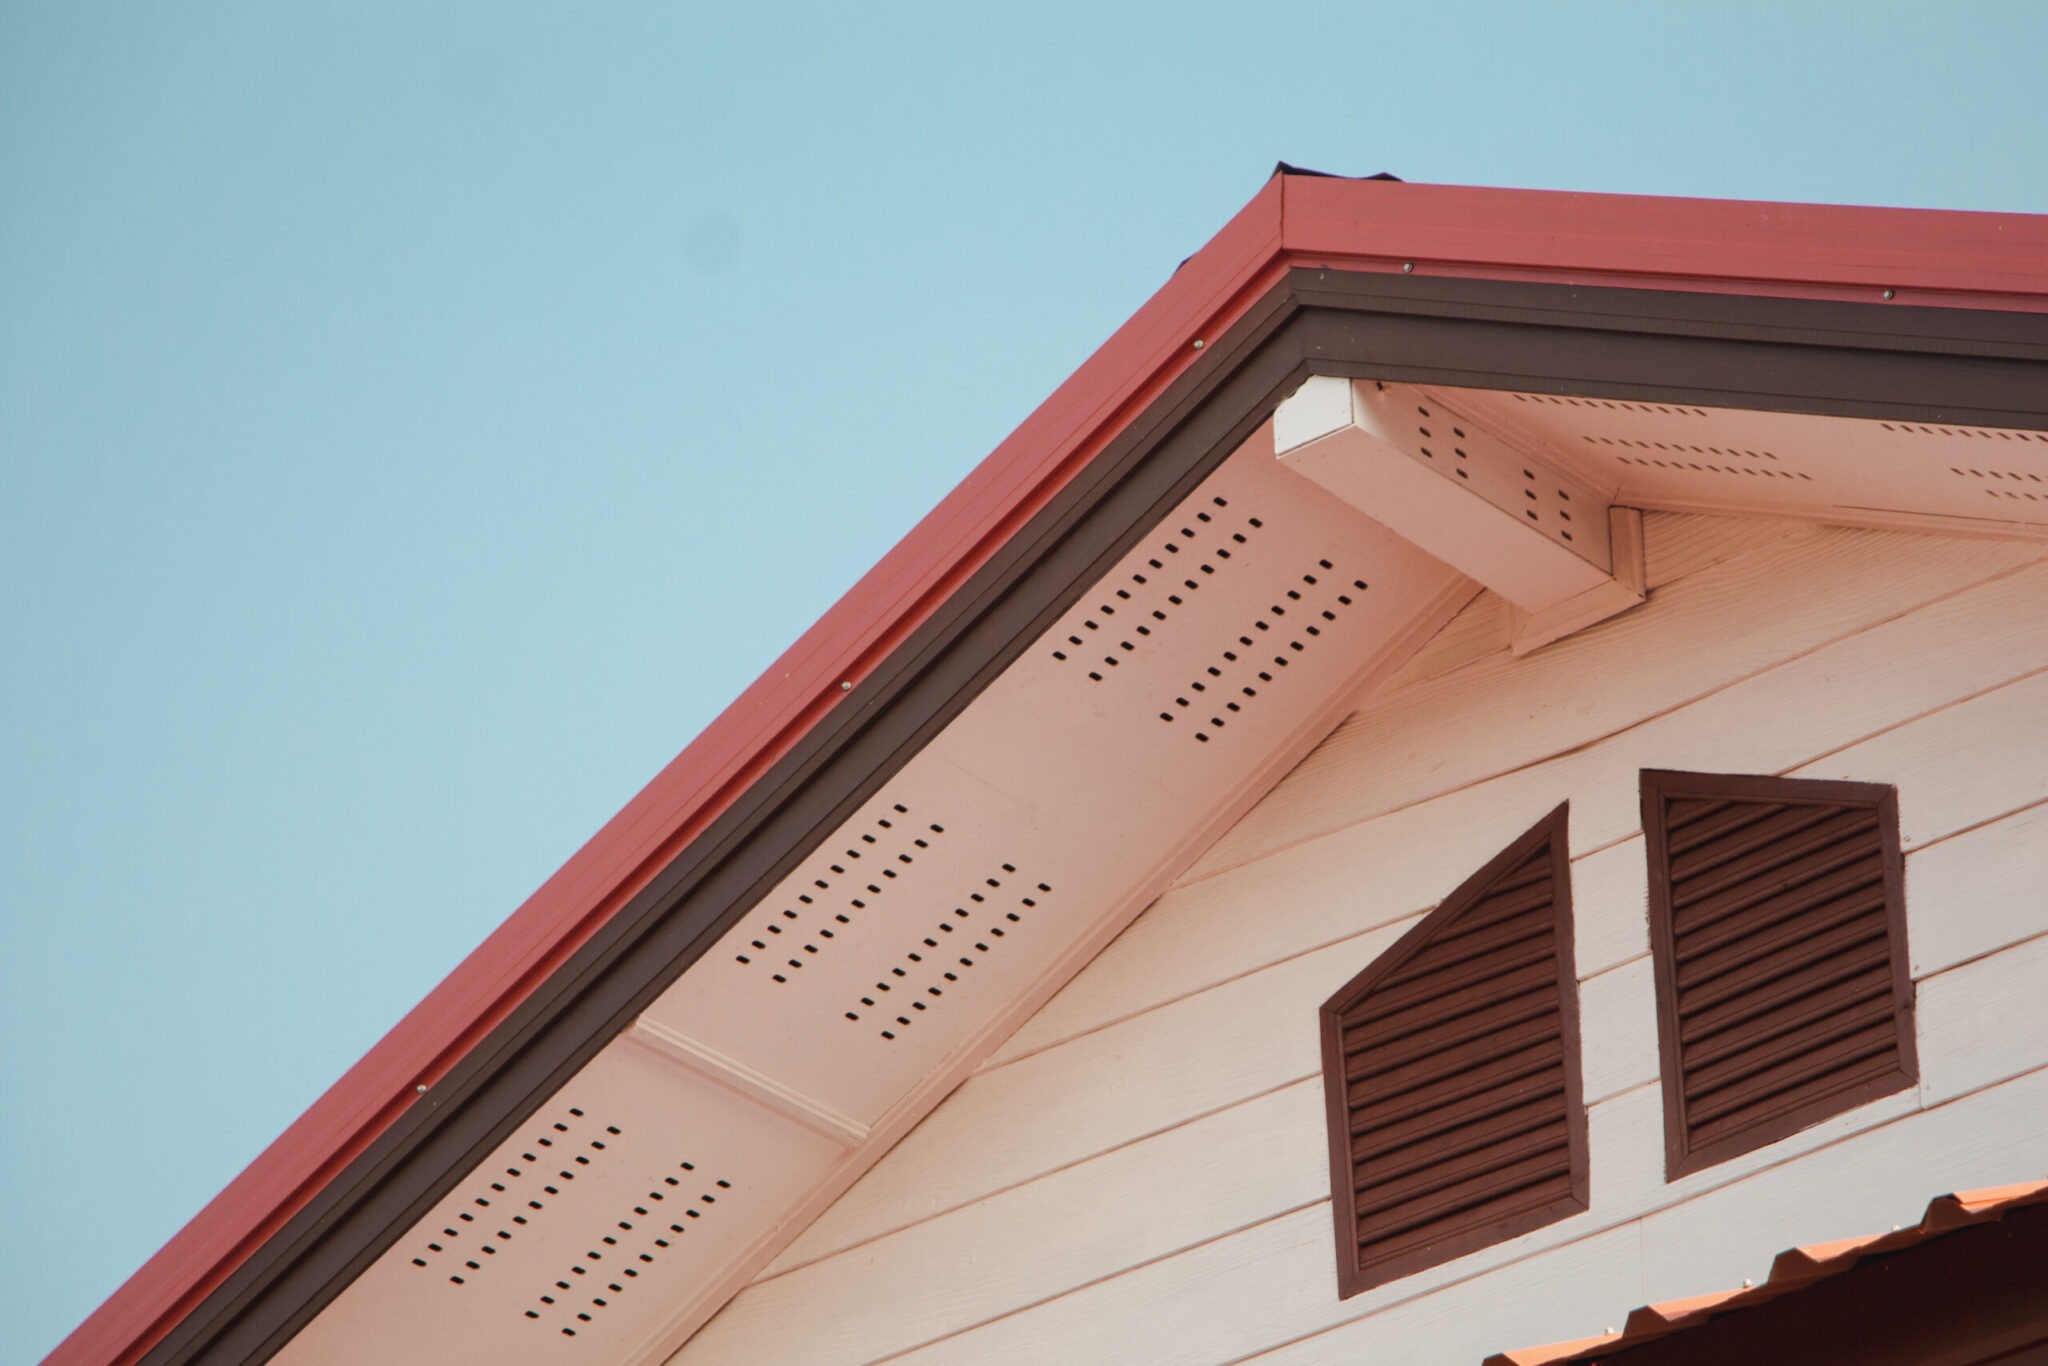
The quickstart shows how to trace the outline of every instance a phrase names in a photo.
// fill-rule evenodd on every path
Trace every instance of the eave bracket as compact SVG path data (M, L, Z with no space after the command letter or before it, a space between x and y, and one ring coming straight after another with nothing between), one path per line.
M1453 410L1431 393L1411 385L1315 376L1281 404L1275 416L1276 453L1283 464L1506 599L1521 613L1512 648L1521 655L1641 603L1645 599L1640 513L1612 505L1611 497Z

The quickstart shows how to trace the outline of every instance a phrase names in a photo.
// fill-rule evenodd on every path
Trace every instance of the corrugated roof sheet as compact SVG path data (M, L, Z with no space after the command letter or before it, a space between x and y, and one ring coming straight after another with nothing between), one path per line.
M1996 1221L2017 1208L2048 1203L2048 1180L1943 1195L1932 1200L1919 1224L1881 1234L1794 1247L1778 1255L1765 1282L1737 1289L1643 1306L1631 1312L1621 1332L1498 1353L1487 1358L1484 1366L1564 1366L1568 1363L1587 1362L1702 1325L1718 1316L1763 1304L1847 1271L1868 1259L1909 1249L1965 1227Z

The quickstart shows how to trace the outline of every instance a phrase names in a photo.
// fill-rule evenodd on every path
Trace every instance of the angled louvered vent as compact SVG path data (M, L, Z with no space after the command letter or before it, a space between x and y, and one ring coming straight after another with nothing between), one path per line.
M1644 771L1642 793L1663 1058L1668 1174L1673 1178L1776 1140L1819 1120L1915 1083L1911 982L1904 940L1903 882L1894 789L1874 784Z
M1560 807L1491 862L1322 1007L1321 1021L1341 1297L1349 1295L1534 1229L1587 1207L1586 1127L1579 1083L1577 1004L1572 944L1565 806Z

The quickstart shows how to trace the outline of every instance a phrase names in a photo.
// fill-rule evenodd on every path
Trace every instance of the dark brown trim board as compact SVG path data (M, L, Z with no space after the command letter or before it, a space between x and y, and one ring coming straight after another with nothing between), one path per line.
M1599 1358L1616 1366L1725 1366L1729 1363L1793 1362L1813 1366L2040 1366L2048 1356L2048 1206L2032 1206L1882 1257L1763 1304L1720 1315L1699 1326Z
M1586 1119L1580 1081L1578 1019L1565 806L1561 805L1473 876L1321 1007L1320 1022L1340 1299L1514 1237L1588 1208L1589 1188Z
M1916 1083L1917 1061L1895 789L1877 784L1644 770L1641 784L1670 1180L1767 1144L1838 1113Z
M1310 373L1372 375L1434 383L2048 429L2048 339L2038 318L1999 313L1351 273L1293 270L1154 403L813 732L413 1108L143 1358L152 1366L262 1362L697 959L757 898L896 771L1251 432Z

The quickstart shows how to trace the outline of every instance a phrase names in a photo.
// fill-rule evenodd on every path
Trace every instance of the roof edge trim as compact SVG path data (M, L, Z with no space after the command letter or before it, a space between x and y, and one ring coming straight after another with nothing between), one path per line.
M1219 338L1233 325L1267 337L1281 315L1311 302L1310 276L1332 285L1331 272L1294 270L1314 235L1304 224L1330 186L1378 196L1441 188L1278 175L854 588L435 990L51 1355L51 1366L99 1366L190 1357L167 1333L191 1345L196 1322L241 1297L228 1283L256 1262L289 1257L314 1202L346 1196L390 1160L392 1135L407 1119L438 1108L442 1083L509 1045L513 1019L540 998L559 999L606 949L597 940L629 909L671 892L678 862L718 857L734 826L812 772L802 746L886 703L871 687L893 671L934 666L934 622L990 607L1015 565L990 573L1004 555L1058 559L1079 491L1092 496L1143 447L1164 440L1210 389L1232 379ZM1457 286L1485 289L1528 268L1519 257L1491 270L1491 282L1374 272L1373 278L1420 289L1410 309L1446 320L1471 313ZM1344 360L1330 349L1337 329L1301 337L1290 374L1343 373ZM1922 332L1938 309L1893 310L1899 333ZM1459 191L1519 212L1528 191ZM1355 233L1347 257L1394 242L1382 228ZM2048 308L2048 285L2016 302L1984 304L1984 308ZM1698 204L1615 196L1557 196L1641 206ZM1988 216L1928 213L1926 220L1975 220ZM1693 283L1694 298L1719 287Z

